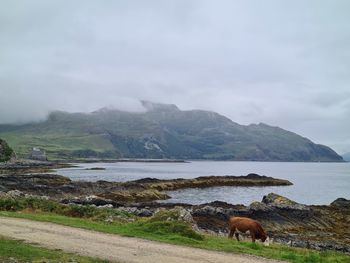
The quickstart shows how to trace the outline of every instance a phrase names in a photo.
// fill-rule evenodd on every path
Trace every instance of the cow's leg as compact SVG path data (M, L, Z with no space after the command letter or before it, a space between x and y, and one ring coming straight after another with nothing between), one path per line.
M240 241L239 237L239 233L237 232L235 232L235 236L238 242L239 241Z
M228 237L230 239L232 239L235 231L235 227L234 227L230 229Z
M255 233L251 231L250 230L251 239L252 237L252 242L255 243L256 237L255 238Z

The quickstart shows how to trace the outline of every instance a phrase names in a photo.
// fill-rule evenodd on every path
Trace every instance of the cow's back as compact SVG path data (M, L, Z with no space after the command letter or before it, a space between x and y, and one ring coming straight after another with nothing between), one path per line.
M229 225L230 233L237 232L247 233L245 232L249 231L254 243L256 237L256 239L261 239L262 243L266 240L267 236L266 232L265 232L260 223L252 219L243 217L231 217L229 220Z
M254 233L257 228L257 223L256 221L249 218L237 217L231 217L229 221L229 226L231 230L234 227L240 231L241 232L245 232L249 230L254 230Z

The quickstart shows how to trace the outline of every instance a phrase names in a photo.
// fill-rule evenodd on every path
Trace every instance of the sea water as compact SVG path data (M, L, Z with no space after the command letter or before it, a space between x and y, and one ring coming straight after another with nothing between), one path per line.
M292 162L246 162L224 161L193 161L182 163L158 163L136 162L98 163L89 163L75 164L80 167L59 169L55 172L68 177L73 180L94 181L102 180L120 182L135 180L148 177L153 178L165 179L184 178L191 178L214 175L220 176L225 175L246 175L250 173L254 173L288 180L292 182L293 186L251 187L233 187L229 186L198 189L185 189L167 192L172 198L166 202L180 202L194 204L198 204L205 203L217 200L235 204L243 204L247 205L254 201L261 201L262 197L267 194L273 192L287 197L295 201L306 204L328 204L337 198L342 197L350 199L350 163L314 163ZM105 168L105 170L86 170L93 167L98 167Z

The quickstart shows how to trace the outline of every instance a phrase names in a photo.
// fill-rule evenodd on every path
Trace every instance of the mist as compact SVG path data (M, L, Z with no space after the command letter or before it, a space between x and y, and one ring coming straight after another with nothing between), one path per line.
M182 110L199 109L215 111L230 118L234 121L243 124L263 122L290 130L315 141L332 147L339 153L350 151L350 71L350 32L349 1L294 1L289 3L278 1L107 1L16 1L3 2L0 14L0 123L14 123L44 120L51 110L63 110L73 112L90 112L106 106L129 111L143 111L140 100L176 104Z

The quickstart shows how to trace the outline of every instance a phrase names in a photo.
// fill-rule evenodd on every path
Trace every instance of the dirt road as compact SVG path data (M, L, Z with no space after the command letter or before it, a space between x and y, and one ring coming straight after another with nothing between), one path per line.
M86 256L109 260L114 262L137 263L176 263L212 262L219 263L270 263L278 261L266 260L249 256L237 255L179 246L172 245L135 238L122 237L117 235L112 235L54 224L13 218L0 217L0 235L16 239L24 240L27 242L37 244L41 246L53 249L62 249L63 251L70 252Z

